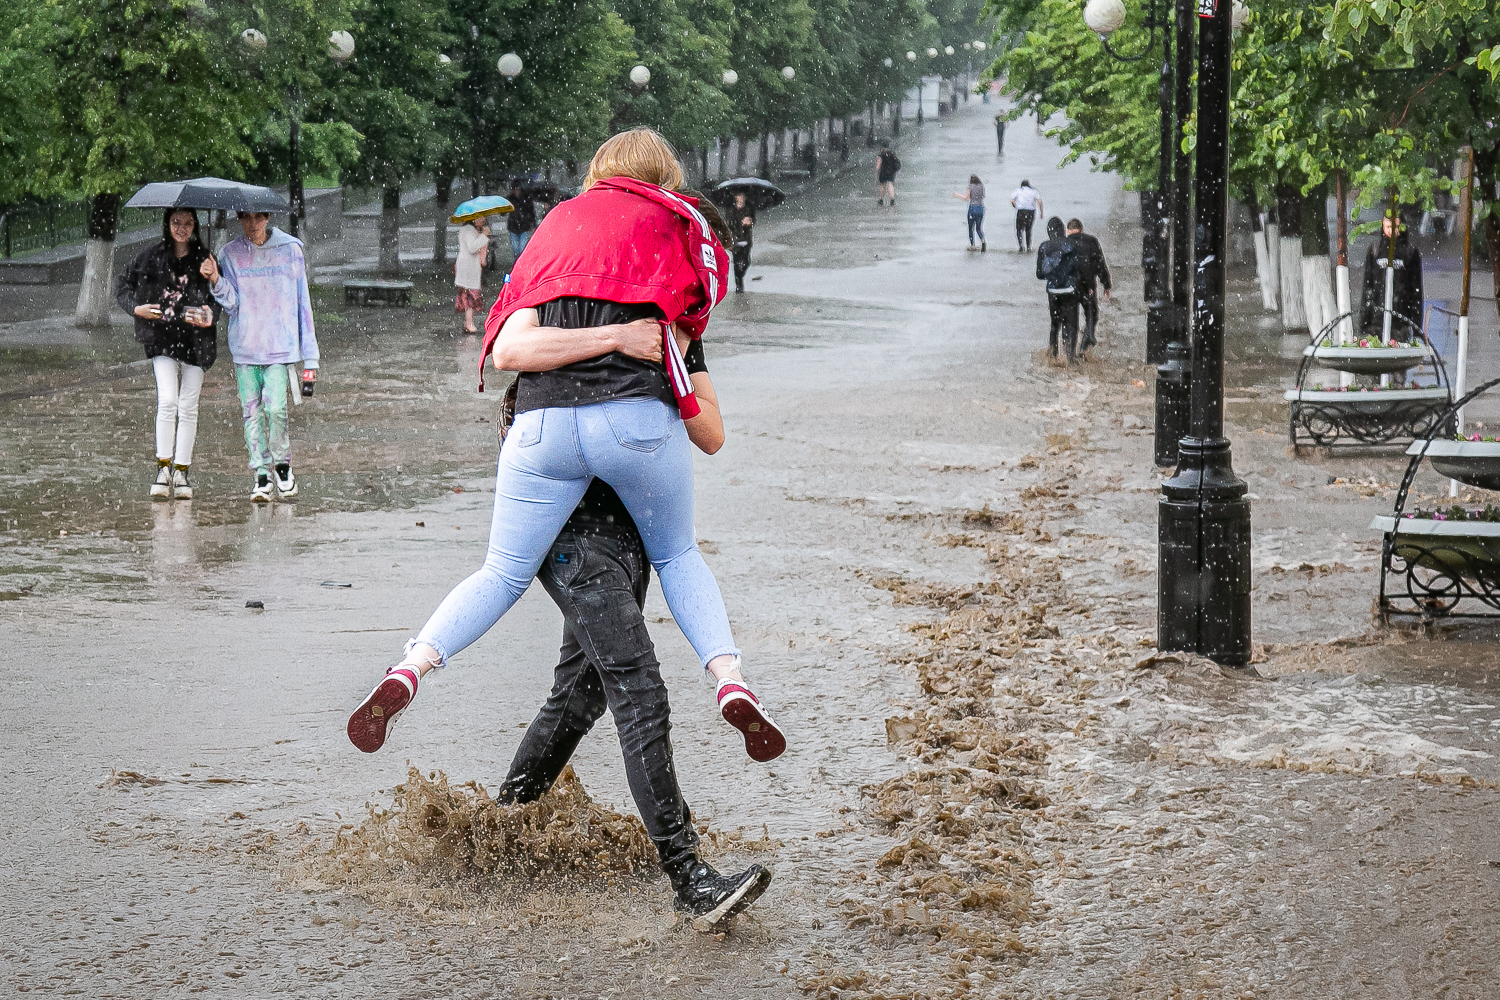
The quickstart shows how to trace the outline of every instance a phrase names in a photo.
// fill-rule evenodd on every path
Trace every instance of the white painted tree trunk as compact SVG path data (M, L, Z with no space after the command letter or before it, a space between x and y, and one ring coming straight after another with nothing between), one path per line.
M113 304L112 295L112 273L114 241L91 238L86 241L84 274L75 313L75 323L80 326L108 326L110 319L110 310Z
M1338 316L1328 258L1318 255L1302 257L1302 290L1308 330L1311 337Z
M1254 232L1253 237L1257 278L1262 295L1264 309L1272 313L1278 309L1278 297L1279 277L1275 277L1271 265L1271 259L1266 237L1266 231L1262 229Z
M1268 307L1273 311L1279 308L1280 256L1279 223L1269 222L1264 227L1265 238L1267 243L1269 274L1269 283L1272 289L1266 296Z
M1280 290L1283 328L1288 331L1299 330L1307 323L1307 312L1304 304L1302 288L1302 261L1301 236L1289 237L1280 237Z

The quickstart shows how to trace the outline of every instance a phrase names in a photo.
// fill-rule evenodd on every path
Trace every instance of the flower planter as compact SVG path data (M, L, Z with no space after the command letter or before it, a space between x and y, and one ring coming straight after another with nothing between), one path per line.
M1404 403L1416 402L1446 405L1449 395L1447 388L1417 388L1365 389L1354 390L1290 388L1284 392L1284 399L1291 402L1316 403L1322 406L1331 406L1362 413L1376 413Z
M1488 522L1439 520L1378 515L1369 526L1386 534L1390 542L1392 556L1405 562L1444 574L1493 583L1500 580L1500 523Z
M1304 354L1313 358L1321 367L1353 374L1375 376L1407 371L1423 363L1431 354L1425 346L1395 348L1383 347L1367 348L1340 346L1310 347L1304 349Z
M1481 489L1500 490L1500 442L1445 440L1434 440L1429 443L1418 441L1409 446L1407 453L1413 455L1425 454L1435 471L1444 476Z

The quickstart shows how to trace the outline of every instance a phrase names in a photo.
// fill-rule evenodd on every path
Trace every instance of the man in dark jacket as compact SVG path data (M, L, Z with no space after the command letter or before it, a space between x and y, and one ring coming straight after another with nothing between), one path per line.
M1405 341L1414 339L1421 328L1423 305L1422 261L1419 250L1408 238L1407 230L1387 211L1380 236L1367 250L1363 279L1360 324L1360 337L1383 338L1385 329L1384 312L1388 257L1392 227L1399 227L1395 242L1394 289L1390 338Z
M1081 221L1075 218L1067 222L1067 240L1074 248L1079 274L1078 297L1083 310L1084 328L1080 349L1085 352L1096 344L1095 334L1098 316L1098 299L1096 287L1096 280L1103 285L1105 301L1110 301L1112 284L1108 268L1098 239L1089 234L1084 233Z
M540 200L553 205L559 200L558 188L551 183L528 181L522 178L512 178L507 196L514 210L506 215L506 221L513 258L518 258L525 248L538 223L535 201ZM489 259L494 260L495 255L491 254Z
M1058 356L1059 333L1065 343L1068 365L1072 365L1075 361L1078 330L1078 300L1079 270L1077 256L1073 246L1068 240L1063 222L1056 216L1047 221L1048 239L1040 244L1037 253L1036 277L1046 282L1050 320L1048 357L1055 360Z

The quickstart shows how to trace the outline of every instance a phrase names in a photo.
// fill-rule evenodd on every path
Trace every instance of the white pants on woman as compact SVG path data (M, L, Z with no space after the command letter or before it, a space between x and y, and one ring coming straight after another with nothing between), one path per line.
M156 423L156 455L159 461L171 460L174 464L185 467L190 465L197 427L200 393L205 374L204 369L164 356L152 358L156 378L158 405Z

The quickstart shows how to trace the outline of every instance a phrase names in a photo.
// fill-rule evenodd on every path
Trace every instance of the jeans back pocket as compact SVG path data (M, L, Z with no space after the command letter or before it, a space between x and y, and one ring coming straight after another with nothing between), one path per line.
M622 400L605 402L604 412L616 440L622 447L641 452L654 452L671 437L671 428L666 405L658 399Z
M507 438L515 437L518 447L528 447L536 445L541 439L542 435L544 409L534 409L517 414Z

